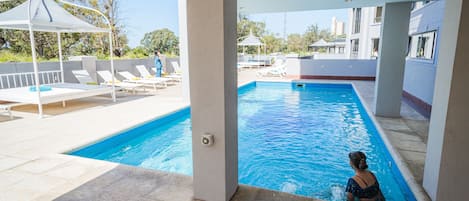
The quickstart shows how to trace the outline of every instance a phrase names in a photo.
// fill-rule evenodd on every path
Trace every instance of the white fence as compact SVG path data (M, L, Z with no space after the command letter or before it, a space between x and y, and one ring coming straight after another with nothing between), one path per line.
M0 74L0 89L11 88L30 86L35 85L35 79L34 72L26 72L22 73L16 73L4 74ZM50 84L63 82L61 80L61 71L42 71L38 73L39 77L39 80L40 84Z

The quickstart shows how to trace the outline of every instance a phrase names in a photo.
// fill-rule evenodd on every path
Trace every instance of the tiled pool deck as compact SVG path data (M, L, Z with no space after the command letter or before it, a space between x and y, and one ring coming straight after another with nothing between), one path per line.
M58 104L47 109L45 113L58 114L42 119L37 119L35 115L14 111L19 114L24 118L0 122L0 201L7 200L158 200L192 200L192 179L186 176L150 170L61 154L62 153L107 137L119 131L150 120L188 105L181 98L180 86L173 86L156 92L155 96L123 97L115 104L108 99L100 97L73 102L69 105L77 110L64 112ZM401 114L402 118L376 118L389 140L410 170L409 176L415 178L415 188L420 191L426 147L428 120L403 103ZM245 186L241 186L232 200L314 200L307 198ZM374 90L374 82L354 81L355 86L368 108L372 105ZM239 74L239 83L245 83L256 79L254 71L246 71ZM276 77L268 80L281 80ZM25 111L29 108L19 108ZM429 198L417 197L423 200Z

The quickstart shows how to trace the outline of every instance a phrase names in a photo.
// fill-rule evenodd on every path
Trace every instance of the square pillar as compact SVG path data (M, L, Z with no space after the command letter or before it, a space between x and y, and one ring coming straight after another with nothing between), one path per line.
M190 92L192 127L193 173L194 198L209 201L220 201L229 200L236 191L238 184L237 105L237 70L236 66L237 54L236 36L237 16L237 1L229 0L211 0L197 1L187 1L188 62L190 81ZM206 134L214 135L214 144L210 146L201 145L201 137Z
M188 61L188 52L187 29L187 0L178 0L178 12L179 34L179 61L180 67L182 71L182 96L184 101L190 102L190 88Z
M438 59L435 83L435 90L433 100L433 107L430 121L428 142L424 172L423 185L425 189L433 200L467 200L469 196L469 192L467 186L469 175L469 125L468 121L469 117L469 91L467 86L469 86L469 70L468 66L469 60L469 2L461 0L446 0L443 22L440 37L440 47L438 51Z
M379 44L379 54L376 79L375 90L374 111L375 115L389 117L399 117L400 115L401 101L403 86L405 63L405 59L407 55L409 22L411 11L411 2L400 2L398 3L386 3L384 7L383 19L381 26L381 34Z

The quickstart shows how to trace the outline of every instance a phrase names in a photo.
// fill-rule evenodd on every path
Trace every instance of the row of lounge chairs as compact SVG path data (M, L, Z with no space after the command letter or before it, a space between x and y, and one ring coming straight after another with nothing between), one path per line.
M159 88L163 88L181 81L181 74L172 74L167 77L156 77L150 74L147 69L144 65L137 65L136 68L142 77L138 77L127 71L121 71L117 73L125 79L121 81L114 77L114 85L125 90L135 92L137 88L143 88L145 91L145 87L149 86L156 90ZM86 70L76 70L72 72L81 84L93 84L97 85L98 83L94 81ZM113 76L110 71L97 71L97 74L105 81L99 84L101 85L105 85L109 86L112 85Z

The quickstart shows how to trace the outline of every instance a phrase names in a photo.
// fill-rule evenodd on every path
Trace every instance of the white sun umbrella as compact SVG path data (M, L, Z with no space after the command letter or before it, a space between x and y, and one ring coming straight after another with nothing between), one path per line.
M260 61L260 49L263 45L264 47L264 52L266 55L266 47L259 37L254 36L254 33L253 35L252 30L250 30L250 32L248 36L239 38L238 41L242 41L238 43L238 46L242 46L243 53L244 55L244 50L246 46L257 46L258 48L258 61Z
M62 55L60 33L109 33L109 42L111 65L111 70L114 75L114 68L112 50L112 37L111 26L108 19L102 13L97 10L61 0L59 0L60 2L81 8L91 10L101 15L108 25L108 28L100 28L90 24L74 16L67 11L53 0L28 0L20 5L7 11L0 13L0 28L4 29L25 30L29 31L34 72L36 88L39 104L38 103L39 117L42 118L42 108L40 90L40 84L38 72L38 66L36 57L35 42L33 31L49 32L53 32L57 33L58 41L61 76L62 82L64 82L64 76ZM113 94L112 92L113 101L116 101L115 96L114 78L112 81Z

